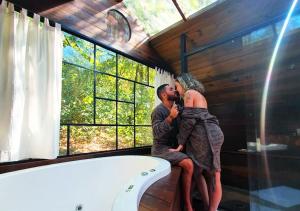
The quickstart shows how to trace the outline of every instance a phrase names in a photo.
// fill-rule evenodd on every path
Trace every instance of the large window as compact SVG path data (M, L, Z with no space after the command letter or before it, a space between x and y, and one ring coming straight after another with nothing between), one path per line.
M154 82L155 70L142 64L137 62L72 35L65 33L62 90L62 104L61 121L60 156L68 155L139 147L152 145L152 135L150 117L151 112L154 106Z

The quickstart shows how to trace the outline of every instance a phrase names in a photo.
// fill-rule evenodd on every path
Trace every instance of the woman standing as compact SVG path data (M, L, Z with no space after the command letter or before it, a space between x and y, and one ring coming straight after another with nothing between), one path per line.
M195 180L203 201L205 210L216 211L220 202L222 195L222 190L220 176L221 167L220 166L220 152L224 139L223 133L219 126L217 118L209 113L207 107L207 101L203 95L204 91L204 87L202 83L193 78L190 74L184 73L177 77L175 85L176 89L181 96L184 97L184 108L181 114L181 119L179 127L179 133L177 137L179 145L177 149L173 149L172 151L181 151L185 145L187 155L192 159L195 165L194 172L195 170ZM204 177L204 172L207 176L207 178Z

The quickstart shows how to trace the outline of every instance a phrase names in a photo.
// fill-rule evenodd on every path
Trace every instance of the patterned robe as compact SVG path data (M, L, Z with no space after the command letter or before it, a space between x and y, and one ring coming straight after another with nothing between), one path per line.
M183 144L186 148L186 153L193 161L196 165L209 172L221 170L220 155L221 147L224 141L224 136L222 131L219 125L217 118L209 113L207 109L201 108L187 108L185 107L181 115L181 119L179 125L178 144Z
M167 160L173 164L173 165L177 164L184 159L189 157L187 155L181 152L169 152L169 149L177 146L177 141L176 136L178 132L177 119L173 120L172 124L170 126L165 120L168 116L170 112L168 108L166 108L163 104L159 104L153 111L151 117L152 123L153 139L154 137L153 145L151 150L151 154L154 156L162 158Z

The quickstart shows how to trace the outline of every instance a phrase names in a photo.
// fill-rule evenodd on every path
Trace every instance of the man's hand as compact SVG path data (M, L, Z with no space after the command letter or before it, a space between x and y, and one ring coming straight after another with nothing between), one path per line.
M172 108L170 109L170 113L168 117L166 119L169 124L171 124L174 118L175 119L177 117L179 112L176 104L173 104Z
M178 108L176 104L173 104L172 109L171 107L169 116L173 119L174 119L178 116L179 110L178 112Z

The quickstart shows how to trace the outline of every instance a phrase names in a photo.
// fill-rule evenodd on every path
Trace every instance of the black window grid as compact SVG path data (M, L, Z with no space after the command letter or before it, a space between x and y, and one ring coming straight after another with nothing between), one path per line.
M116 63L115 61L116 74L112 74L105 72L100 71L102 70L97 70L96 65L96 51L98 45L94 44L94 49L93 53L94 61L94 67L93 69L85 67L81 65L72 63L64 60L63 63L66 64L81 68L87 71L93 71L93 100L93 123L61 123L61 126L67 126L67 144L66 157L71 155L70 149L71 127L74 126L97 126L116 127L116 146L115 150L118 150L118 126L128 126L133 127L134 136L134 146L128 149L136 148L136 127L151 127L151 125L144 125L136 124L136 86L137 84L151 88L155 87L149 84L150 80L150 73L149 66L145 65L147 68L147 83L138 82L138 81L127 78L122 77L118 75L118 63L119 53L116 53ZM116 103L116 124L96 124L96 115L97 113L96 108L97 104L97 100L111 101ZM101 74L113 77L116 79L116 97L117 98L113 99L97 96L97 74ZM132 104L134 111L133 124L118 124L118 103L123 103ZM133 87L133 102L123 100L119 100L119 88L118 83L120 79L126 81L132 82L134 86ZM132 60L132 59L125 57L127 59ZM92 151L87 153L93 153ZM99 152L98 150L94 153ZM137 74L137 70L136 72L135 74ZM148 146L143 146L146 147ZM137 147L140 148L142 147Z

